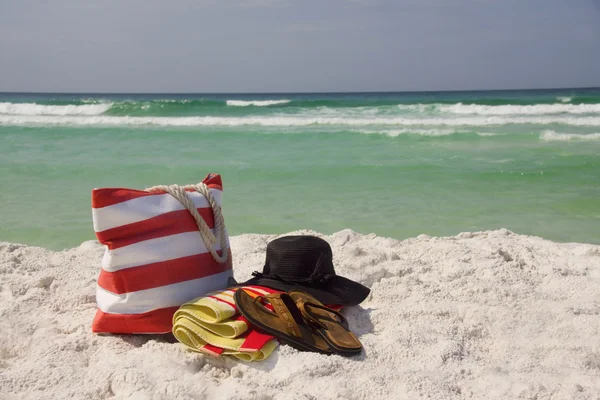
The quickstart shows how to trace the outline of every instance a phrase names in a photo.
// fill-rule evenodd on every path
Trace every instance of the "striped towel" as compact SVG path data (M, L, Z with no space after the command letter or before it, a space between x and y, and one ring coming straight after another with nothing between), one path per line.
M195 299L182 305L173 317L173 335L182 343L192 350L213 355L228 355L247 361L259 361L268 358L275 349L278 343L274 336L257 331L239 314L233 298L236 288L230 288L223 291L217 291ZM254 297L280 292L275 290L259 286L245 286L241 288Z
M221 264L214 260L202 240L195 220L186 208L171 195L163 192L150 192L128 189L106 188L92 190L93 223L97 238L106 248L98 281L96 298L98 307L92 326L94 333L166 333L171 331L173 314L183 303L209 292L226 288L228 279L232 274L231 251L227 245L229 256L226 262ZM206 198L198 192L188 191L190 197L210 229L214 229L214 220L212 208ZM216 202L220 207L222 196L222 184L220 175L209 174L204 180ZM221 255L223 249L217 244L216 250Z

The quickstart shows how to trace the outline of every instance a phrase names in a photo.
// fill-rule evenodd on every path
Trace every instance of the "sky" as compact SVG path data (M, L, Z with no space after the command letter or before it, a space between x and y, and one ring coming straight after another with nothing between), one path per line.
M408 91L517 89L600 86L600 0L170 0L0 0L0 91L19 92L188 93Z

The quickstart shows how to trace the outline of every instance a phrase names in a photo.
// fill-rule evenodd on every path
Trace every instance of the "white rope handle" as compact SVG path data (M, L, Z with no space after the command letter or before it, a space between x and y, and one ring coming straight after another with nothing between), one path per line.
M144 190L151 192L163 191L175 197L192 215L196 221L201 237L204 243L215 261L222 263L226 262L228 257L228 247L224 221L221 209L214 199L207 185L203 183L195 185L187 185L183 186L175 185L163 185L153 186ZM186 189L192 189L200 193L206 197L213 211L215 226L215 231L218 236L213 234L187 193ZM215 251L214 244L219 241L222 252L221 256Z

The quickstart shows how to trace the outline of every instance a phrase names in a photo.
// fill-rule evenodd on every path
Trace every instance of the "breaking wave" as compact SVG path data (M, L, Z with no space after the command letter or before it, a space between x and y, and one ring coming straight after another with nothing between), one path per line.
M564 103L566 103L571 102L573 98L571 97L564 96L560 96L555 99L561 102Z
M137 125L174 126L239 126L246 125L269 126L297 126L320 125L359 126L423 126L450 126L454 127L461 126L473 127L524 124L562 124L576 126L600 126L600 117L547 116L537 117L533 116L519 117L484 116L450 118L420 118L386 117L357 118L277 115L271 116L215 117L210 116L204 117L140 117L93 115L88 116L58 115L6 115L0 114L0 124L7 125L82 125L87 126L94 125L125 126Z
M36 116L54 116L85 115L87 116L100 115L107 111L112 107L113 103L86 104L80 105L44 105L32 103L20 103L0 102L0 115L6 114L11 115Z
M234 100L227 100L226 103L229 106L240 106L238 107L255 106L262 107L281 104L286 104L291 102L291 100L283 99L281 100L256 100L252 101Z
M600 133L581 134L569 133L563 133L547 130L540 135L540 139L547 141L595 141L600 140Z
M475 134L479 136L491 136L495 135L491 133L487 133L469 132L464 130L448 129L428 129L408 128L403 129L379 130L358 130L357 132L365 134L374 134L385 135L391 137L397 137L403 135L413 135L435 137L446 136L460 134Z
M217 118L256 117L351 118L431 118L446 119L471 116L492 117L514 116L521 117L537 117L565 115L600 116L600 103L576 104L566 102L547 104L517 105L512 104L488 105L469 103L441 103L391 104L384 102L374 103L339 100L301 100L295 99L249 100L201 99L172 99L100 101L84 99L74 100L72 104L64 101L44 104L0 102L0 115L19 116L82 116L141 117L155 118L170 117L213 117Z
M568 114L589 114L600 113L600 104L549 104L527 105L503 105L491 106L472 104L466 104L458 103L451 105L442 105L438 106L439 111L446 113L466 115L535 115Z

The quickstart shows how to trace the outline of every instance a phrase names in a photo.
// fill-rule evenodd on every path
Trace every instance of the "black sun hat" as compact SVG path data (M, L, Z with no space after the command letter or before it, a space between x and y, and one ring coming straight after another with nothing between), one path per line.
M266 261L262 272L253 272L254 277L244 283L240 283L234 286L258 285L284 291L299 290L310 294L320 301L325 304L350 306L359 304L370 294L370 289L356 282L336 274L333 264L331 246L324 240L315 236L305 235L298 236L283 236L268 243L266 253Z

